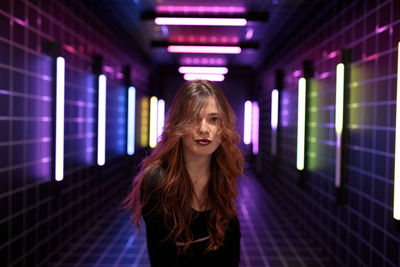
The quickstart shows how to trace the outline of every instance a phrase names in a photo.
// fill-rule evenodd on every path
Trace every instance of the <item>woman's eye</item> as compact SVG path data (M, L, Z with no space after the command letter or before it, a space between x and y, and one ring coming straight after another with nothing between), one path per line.
M211 122L216 123L218 121L218 117L211 117L210 120Z

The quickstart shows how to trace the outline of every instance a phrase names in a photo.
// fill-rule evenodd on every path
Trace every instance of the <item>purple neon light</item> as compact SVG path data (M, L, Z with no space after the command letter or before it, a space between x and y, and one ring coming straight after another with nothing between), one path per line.
M251 143L251 132L252 114L252 105L251 101L247 100L245 103L244 114L244 133L243 138L244 144L248 144L247 145Z
M219 13L242 14L246 12L246 11L245 7L235 6L175 6L161 5L156 7L156 12L163 13L161 12L178 13L197 13L206 14Z
M225 77L224 75L220 74L212 74L194 73L186 73L188 74L184 74L184 79L187 81L201 79L213 81L223 81Z
M178 70L178 72L183 74L188 73L209 74L226 74L228 73L228 69L225 67L202 67L185 66L181 66Z
M167 48L168 52L173 53L207 53L228 54L240 54L241 52L241 48L237 46L200 46L178 45L169 45Z
M181 64L184 65L186 64L191 65L226 65L226 61L224 58L220 57L185 57L181 58Z
M257 102L252 102L252 128L251 132L252 138L252 151L254 155L258 154L259 146L259 106Z
M190 25L213 26L243 26L247 25L247 20L243 18L203 18L183 17L158 17L153 21L158 25Z

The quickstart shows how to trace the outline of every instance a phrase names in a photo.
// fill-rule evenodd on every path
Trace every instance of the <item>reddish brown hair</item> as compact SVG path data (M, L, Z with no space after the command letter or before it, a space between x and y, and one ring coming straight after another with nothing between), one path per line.
M243 156L236 145L240 136L234 131L235 121L235 116L233 111L220 88L212 82L204 80L186 82L178 91L169 110L162 138L150 155L142 163L141 170L138 175L134 178L132 190L124 202L124 206L133 210L133 223L140 228L140 219L142 215L142 208L149 199L149 194L143 194L143 187L148 181L150 174L156 170L162 169L162 177L152 190L159 192L160 198L158 204L164 215L164 220L170 230L170 237L174 241L187 242L192 240L191 232L189 227L193 213L191 207L194 189L184 163L183 156L182 137L186 135L190 126L198 117L201 109L211 96L216 100L220 116L219 132L221 143L212 156L210 171L210 178L207 190L207 207L211 210L207 219L207 227L210 238L207 251L214 250L220 247L223 243L229 222L237 215L235 207L235 200L237 193L237 177L243 172ZM187 250L190 245L185 245L183 252Z

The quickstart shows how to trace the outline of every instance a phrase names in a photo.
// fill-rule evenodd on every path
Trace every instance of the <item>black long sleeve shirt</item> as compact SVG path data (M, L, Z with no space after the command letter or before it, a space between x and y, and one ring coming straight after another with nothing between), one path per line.
M147 247L150 260L152 267L165 266L178 266L176 267L186 266L190 267L203 266L209 267L216 266L220 266L229 267L238 266L240 261L240 227L238 218L236 217L231 221L226 232L223 246L214 251L204 253L209 241L208 236L206 218L211 215L209 211L199 212L193 210L193 214L194 218L190 226L191 231L193 236L193 240L204 240L191 243L189 248L184 254L178 254L178 246L170 239L166 239L170 232L164 224L164 217L162 213L154 209L156 200L153 194L147 204L143 207L142 212L146 227Z

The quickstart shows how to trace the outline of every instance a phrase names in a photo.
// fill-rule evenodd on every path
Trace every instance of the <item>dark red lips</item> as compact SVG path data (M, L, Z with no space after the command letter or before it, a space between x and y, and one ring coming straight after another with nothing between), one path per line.
M200 139L196 140L197 143L202 146L205 146L211 143L211 141L207 139Z

